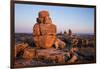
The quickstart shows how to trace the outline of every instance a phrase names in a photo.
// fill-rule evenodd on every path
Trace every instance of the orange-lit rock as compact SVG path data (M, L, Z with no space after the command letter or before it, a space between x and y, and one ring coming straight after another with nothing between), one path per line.
M41 48L51 48L54 43L54 42L56 38L56 27L53 23L52 25L51 17L50 19L49 14L47 11L40 11L39 13L39 17L37 19L37 23L34 25L33 30L33 40L36 46L36 47Z
M15 47L15 58L19 58L20 57L25 59L26 60L30 60L36 57L36 49L32 48L29 46L27 45L29 44L20 43L22 44L17 44Z
M70 63L75 63L76 61L77 59L78 61L78 57L74 55L72 57L67 63L72 64Z
M49 12L45 10L41 10L43 11L40 11L38 16L40 17L38 18L46 18L44 17L49 16Z
M64 49L66 47L66 43L61 40L58 38L56 38L55 43L55 45L56 49L61 48L59 49Z
M14 49L15 53L15 57L16 59L17 55L22 55L21 52L22 54L24 50L27 46L28 48L28 44L20 43L22 44L19 44L15 45L15 51Z
M48 60L54 63L56 63L63 64L65 61L64 53L65 54L62 50L62 52L59 50L52 48L48 48L50 49L38 49L37 52L37 59L46 60Z
M35 49L30 48L26 48L25 50L24 48L23 58L26 60L33 60L31 59L36 58L36 53L37 53Z

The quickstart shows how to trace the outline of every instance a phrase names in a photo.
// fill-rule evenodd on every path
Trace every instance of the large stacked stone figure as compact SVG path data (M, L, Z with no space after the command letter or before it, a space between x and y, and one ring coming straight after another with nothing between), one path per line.
M52 25L52 21L49 15L49 12L44 10L42 11L40 11L37 19L37 23L34 25L33 30L33 40L36 46L36 47L41 48L51 48L53 45L56 39L56 27L53 23Z

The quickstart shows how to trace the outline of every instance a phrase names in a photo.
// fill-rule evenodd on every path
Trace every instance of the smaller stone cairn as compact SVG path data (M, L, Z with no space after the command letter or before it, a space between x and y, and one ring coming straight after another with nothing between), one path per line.
M70 28L68 31L68 36L72 36L72 32Z

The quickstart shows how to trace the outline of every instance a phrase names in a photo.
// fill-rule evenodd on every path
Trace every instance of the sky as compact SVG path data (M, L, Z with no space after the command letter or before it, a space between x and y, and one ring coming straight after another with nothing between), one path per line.
M36 18L38 17L38 12L42 10L44 10L48 11L52 20L52 23L56 25L57 27L57 33L65 31L65 30L68 31L68 29L71 29L73 33L94 33L94 8L88 8L78 7L58 6L50 6L42 5L26 4L15 4L15 33L32 33L32 31L33 27L36 22Z

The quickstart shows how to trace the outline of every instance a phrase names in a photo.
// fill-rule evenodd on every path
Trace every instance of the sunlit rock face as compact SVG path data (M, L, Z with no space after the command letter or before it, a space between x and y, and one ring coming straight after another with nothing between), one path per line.
M20 59L21 58L25 60L31 60L35 58L36 58L36 53L37 53L35 48L30 47L27 43L19 43L21 44L16 44L14 50L15 48L15 59L19 58Z
M34 26L33 29L33 40L37 48L51 48L53 45L55 41L56 37L56 27L53 23L52 25L52 21L49 15L49 12L44 10L42 11L40 11L38 15L37 22Z
M15 50L15 54L14 57L16 58L22 56L25 48L28 47L28 44L20 43L22 44L19 44L15 45L14 52Z

